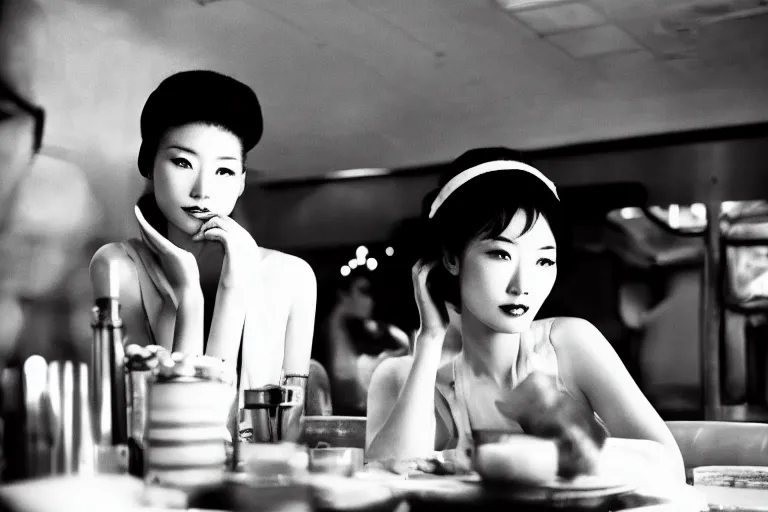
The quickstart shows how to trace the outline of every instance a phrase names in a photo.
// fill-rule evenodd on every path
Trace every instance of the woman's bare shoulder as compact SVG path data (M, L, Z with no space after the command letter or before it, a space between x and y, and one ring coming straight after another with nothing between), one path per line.
M111 242L113 243L108 243L100 247L93 255L91 261L91 267L96 263L104 261L123 261L130 258L129 257L124 247L122 242Z
M383 384L395 388L399 391L407 379L413 364L413 356L409 355L399 357L387 358L380 363L374 372L371 383L373 386L374 378L379 385Z
M110 268L116 267L121 283L121 287L128 280L134 283L136 282L136 271L135 264L126 251L122 242L114 242L103 245L95 252L90 261L89 270L93 287L95 293L101 293L109 291L99 289L102 285L106 286L109 279Z
M556 349L561 348L570 351L574 350L579 351L584 344L598 344L605 339L602 334L592 323L585 319L574 317L557 317L551 319L550 336L550 340Z
M573 317L559 317L554 320L551 327L550 336L551 343L555 350L562 379L568 388L573 390L578 388L577 384L584 378L589 378L599 369L611 364L611 353L615 353L610 344L595 325L587 320Z
M264 267L265 275L277 278L283 286L288 283L293 283L299 286L316 286L316 278L312 268L304 259L273 249L261 248L262 254L262 264Z
M119 280L119 287L118 292L121 305L121 315L131 333L133 342L143 345L149 344L150 340L146 335L143 327L135 327L145 325L145 315L142 303L142 297L136 265L121 242L105 244L95 252L91 260L89 269L93 294L94 298L109 296L111 291L109 278L110 266L117 265Z

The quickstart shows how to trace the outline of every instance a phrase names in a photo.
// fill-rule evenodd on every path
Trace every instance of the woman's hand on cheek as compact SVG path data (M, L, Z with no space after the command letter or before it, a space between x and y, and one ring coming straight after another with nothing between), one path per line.
M180 248L158 233L146 220L137 205L134 211L139 224L142 240L159 258L162 267L169 284L178 298L192 290L199 289L200 283L199 270L194 255Z
M438 340L441 345L443 343L447 327L433 298L431 295L427 286L427 277L429 273L435 266L438 262L432 262L426 263L420 259L412 268L412 280L414 291L415 300L418 308L420 319L420 327L418 336L422 339Z
M226 289L238 286L252 286L253 279L258 271L260 256L258 245L247 231L230 217L222 216L215 216L204 223L192 238L196 241L218 241L224 246L225 255L220 282Z

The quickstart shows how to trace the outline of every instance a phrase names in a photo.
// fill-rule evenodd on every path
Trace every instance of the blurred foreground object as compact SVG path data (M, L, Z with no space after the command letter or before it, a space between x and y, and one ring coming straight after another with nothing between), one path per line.
M555 377L535 371L507 394L504 401L497 402L498 409L520 424L524 433L541 438L555 440L558 450L558 475L564 478L572 478L580 474L590 474L596 471L601 449L605 442L607 433L594 414L586 410L571 398L557 389ZM473 432L476 442L483 442L477 438Z
M88 369L84 363L74 363L70 361L55 361L48 363L43 357L35 355L27 359L21 369L11 368L3 370L3 419L6 427L3 440L6 457L3 479L7 481L63 474L92 475L94 471L94 448L89 401Z
M73 359L88 362L90 350L87 316L83 316L92 304L88 285L87 256L99 225L100 210L82 169L70 162L39 154L26 172L5 207L6 215L0 221L0 294L5 309L14 313L12 323L4 327L0 344L6 360L18 363L33 354L39 354L49 359Z
M186 509L187 497L179 491L157 488L147 492L141 480L132 477L115 475L100 475L91 477L74 476L50 478L8 485L0 487L0 508L16 512L80 512L101 510L120 511L138 511L153 507L172 509Z

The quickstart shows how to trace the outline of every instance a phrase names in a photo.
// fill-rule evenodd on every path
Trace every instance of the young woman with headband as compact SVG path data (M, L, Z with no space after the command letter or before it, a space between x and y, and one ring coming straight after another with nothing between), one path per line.
M596 423L609 436L657 441L666 449L671 471L683 478L682 455L667 427L635 383L607 340L588 320L564 317L537 319L537 313L553 288L562 258L566 257L566 232L557 189L540 171L523 161L517 152L504 148L485 148L468 151L452 163L453 175L430 202L425 202L427 241L422 259L413 268L413 285L421 320L413 357L385 361L375 372L368 395L367 457L371 460L419 460L436 452L460 454L473 446L473 431L485 429L523 431L530 425L537 408L560 414L544 403L550 391L566 398L575 410L586 411L581 420L587 433ZM450 360L440 363L446 325L439 306L446 302L458 310L461 317L462 351Z

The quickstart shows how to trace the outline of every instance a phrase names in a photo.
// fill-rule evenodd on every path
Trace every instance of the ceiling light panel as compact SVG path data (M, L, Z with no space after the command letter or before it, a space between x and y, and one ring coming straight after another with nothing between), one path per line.
M555 4L560 4L564 2L564 0L496 0L500 7L506 10L516 10L534 8L538 8Z
M545 35L597 26L609 23L603 14L592 7L581 3L567 3L554 6L520 11L510 13L540 35Z
M575 58L587 58L610 53L634 51L644 49L641 45L627 33L612 25L605 25L553 35L545 39L560 47Z

